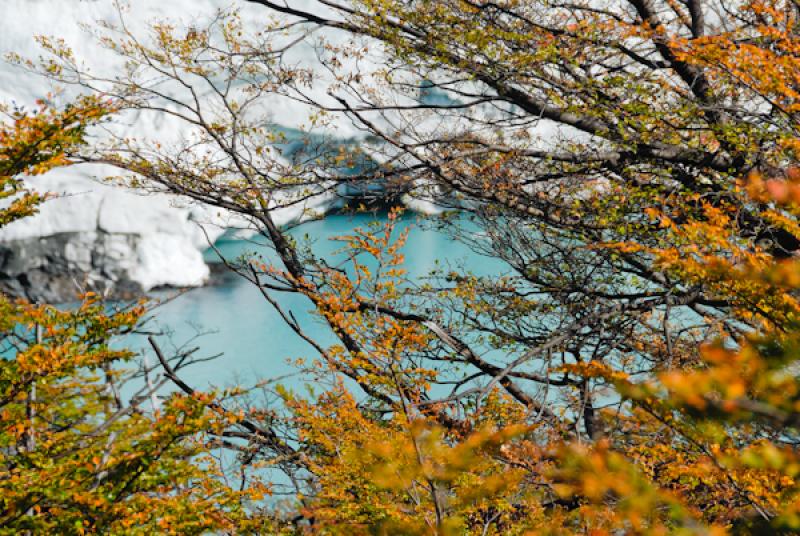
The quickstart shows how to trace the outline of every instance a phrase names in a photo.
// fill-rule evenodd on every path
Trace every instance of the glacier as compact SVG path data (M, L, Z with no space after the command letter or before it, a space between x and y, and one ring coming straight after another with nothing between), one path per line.
M0 229L0 290L42 301L65 301L85 290L100 290L106 293L148 290L161 286L186 287L203 285L209 278L209 270L201 253L230 227L241 228L246 223L216 209L164 194L132 190L107 184L104 177L119 175L119 171L109 166L80 164L27 180L34 189L54 193L58 197L45 203L38 214ZM84 60L94 70L112 73L120 60L87 37L81 25L92 25L101 20L117 20L114 0L4 0L0 31L0 54L13 53L35 60L41 53L34 35L53 35L63 38L79 62ZM191 25L192 21L210 18L218 9L231 7L230 1L214 0L136 0L126 16L126 24L144 32L149 21L167 19ZM0 101L30 108L56 90L46 79L7 63L0 70ZM152 114L126 118L130 134L155 139L180 137L187 127L176 120ZM319 214L341 205L336 195L325 194L307 200L304 204L280 209L274 215L277 224L283 225L305 219L310 211ZM309 112L296 103L282 103L274 108L274 122L292 127ZM264 9L241 2L240 8L245 20L256 21L267 15ZM345 121L336 124L336 136L355 138L361 133ZM313 55L313 49L300 47L300 54Z

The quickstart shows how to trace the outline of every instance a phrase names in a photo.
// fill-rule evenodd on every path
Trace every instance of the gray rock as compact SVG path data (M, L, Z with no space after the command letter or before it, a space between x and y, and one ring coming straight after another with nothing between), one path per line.
M76 233L60 233L52 236L16 240L0 243L0 291L15 297L22 297L35 302L60 303L73 301L82 293L89 291L99 292L109 297L121 299L143 294L142 286L130 278L130 271L135 265L135 253L138 235L97 232L80 232Z

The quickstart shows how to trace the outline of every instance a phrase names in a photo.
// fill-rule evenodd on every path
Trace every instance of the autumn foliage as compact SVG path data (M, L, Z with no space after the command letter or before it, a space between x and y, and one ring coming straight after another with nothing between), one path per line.
M75 534L98 533L129 534L194 534L247 527L249 515L243 511L242 502L260 498L269 490L258 484L233 490L216 477L217 460L209 456L209 434L218 433L236 417L207 413L206 403L214 397L197 400L190 396L155 396L163 381L154 386L134 378L146 371L137 365L136 353L112 341L137 330L147 309L143 302L111 308L90 292L76 306L64 309L0 297L0 329L3 357L0 363L0 533L6 534ZM59 111L43 104L36 112L12 111L0 130L0 180L3 196L10 200L0 217L2 224L31 215L48 197L26 189L23 177L71 164L69 155L83 144L86 129L114 112L110 103L87 97Z
M345 4L319 0L319 13L282 2L251 0L279 17L252 33L235 11L222 11L206 27L157 22L148 40L106 20L95 32L101 44L125 60L123 70L108 78L77 65L64 42L40 37L46 56L39 62L13 57L19 65L96 95L60 111L12 112L0 135L3 196L12 200L0 223L31 214L44 197L26 190L21 178L78 160L116 165L131 186L169 192L240 215L271 249L270 255L225 259L310 348L296 363L307 390L264 381L257 389L200 394L182 379L183 354L165 358L154 337L149 342L160 364L149 366L111 340L138 331L146 305L110 310L90 294L75 310L3 300L0 315L8 359L1 364L0 527L10 532L377 534L763 534L800 532L800 263L800 178L798 156L799 6L790 0L634 0L555 2L540 0L354 0ZM443 214L426 222L504 267L490 277L454 261L419 280L406 274L402 210L390 209L386 221L340 237L344 263L322 258L276 223L275 210L289 208L314 218L307 202L318 196L342 195L351 207L375 202L376 183L389 200L435 205ZM107 112L167 113L193 133L175 146L111 134L99 144L85 144L84 130ZM287 98L311 108L305 138L293 148L260 103ZM331 77L318 80L315 69L289 61L293 48L316 38L306 27L333 28L347 39L318 38L315 58ZM342 115L369 134L361 147L337 145L320 133ZM318 341L277 294L301 297L331 337ZM120 396L120 384L132 380L142 391Z

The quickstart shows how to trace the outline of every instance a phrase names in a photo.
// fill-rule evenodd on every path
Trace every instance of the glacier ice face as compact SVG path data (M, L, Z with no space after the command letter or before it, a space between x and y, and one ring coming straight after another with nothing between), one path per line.
M228 228L240 229L239 234L248 233L249 223L217 209L162 194L146 194L104 183L104 178L120 173L110 166L78 165L65 169L59 169L30 181L37 190L57 193L59 197L44 204L39 214L0 229L0 289L51 301L70 298L75 292L92 288L146 290L163 285L180 287L202 285L210 275L201 253ZM85 63L94 72L109 76L121 68L121 60L88 36L81 25L95 26L98 21L118 22L116 0L3 0L3 16L0 20L0 54L16 53L35 60L40 54L34 35L59 36L72 49L77 63ZM210 20L217 10L231 8L231 0L135 0L125 15L126 26L138 35L146 35L151 21L169 19L187 27ZM164 113L130 112L110 126L117 135L169 142L189 136L188 124ZM32 107L37 99L46 98L55 90L46 79L7 64L0 68L0 102ZM268 113L271 122L290 133L308 120L312 110L298 101L268 97L258 105ZM327 191L300 204L274 210L273 217L278 225L294 223L340 206L343 198ZM352 122L343 117L332 117L327 130L345 145L362 142L364 134ZM404 196L402 201L414 210L433 214L441 210L424 184L419 186L420 195ZM292 48L286 62L311 67L316 64L318 51L312 43L303 42ZM270 14L259 6L242 1L236 4L246 24L255 27ZM325 69L319 69L321 80L307 91L318 103L337 104L328 93ZM346 38L343 34L326 30L325 39L335 42ZM292 5L302 9L313 4L309 0L295 0ZM47 283L49 289L35 296L36 288ZM72 95L70 88L65 88L65 99ZM342 196L354 194L343 187ZM382 64L376 52L375 65ZM429 128L420 123L416 129ZM439 128L435 120L430 128Z
M217 209L201 206L163 194L145 194L103 184L103 178L119 173L108 166L80 165L57 170L29 181L36 190L56 193L58 197L44 204L39 214L0 228L0 288L35 299L64 300L78 292L100 286L107 290L114 286L145 290L164 285L180 287L202 285L210 275L201 252L229 226L246 228L247 224ZM16 53L34 59L40 54L33 36L56 34L72 47L78 61L85 61L96 71L113 72L120 61L87 38L79 26L101 20L115 20L117 15L113 0L4 0L0 31L0 54ZM189 22L210 17L217 9L231 7L228 0L138 0L126 17L126 23L141 31L150 20L167 17ZM30 107L38 99L46 97L53 89L45 79L8 65L0 69L0 101ZM185 124L151 113L131 118L130 134L156 139L181 137ZM337 203L335 196L328 195L310 199L304 207L290 207L276 211L276 223L283 224L304 219L310 212L324 212ZM283 105L280 110L287 120L304 115L302 110ZM244 4L243 10L253 9L253 20L265 12Z
M198 286L205 282L209 274L209 268L203 261L201 252L182 236L170 233L157 232L143 235L137 245L136 265L129 272L131 279L138 282L146 289L152 288L158 285L185 286Z
M241 237L253 232L246 221L222 210L179 199L167 194L134 192L86 178L85 171L76 166L34 178L29 181L34 188L54 193L58 196L43 204L39 214L12 223L0 229L0 290L39 301L57 302L67 300L86 290L123 291L123 295L162 286L182 287L201 286L209 278L209 268L204 262L202 252L229 228L240 229ZM276 209L272 216L278 225L296 223L340 206L341 200L334 192L309 198L305 203Z
M2 288L35 299L64 300L80 291L95 288L98 281L106 288L115 284L146 290L161 285L190 286L202 284L209 275L200 253L206 241L193 221L192 209L175 207L167 196L145 196L106 185L95 179L115 174L111 168L84 165L55 171L28 181L38 190L56 193L59 197L44 204L39 214L0 228L0 271L3 275ZM84 36L79 24L114 18L115 10L112 0L4 0L3 5L4 16L0 20L0 54L15 53L34 59L40 54L33 36L56 33L72 46L78 59L85 59L98 69L113 69L115 60ZM31 107L36 99L46 97L53 88L42 78L7 65L0 70L0 101ZM147 0L137 0L136 19L139 23L165 14L167 6L176 13L210 14L221 3L212 1L177 1L166 3ZM135 127L154 130L161 126L152 122Z
M203 285L210 271L203 261L201 252L208 245L206 237L199 227L204 211L187 206L176 206L169 196L162 194L143 195L102 184L83 175L85 171L76 167L62 170L30 180L35 188L55 193L59 196L46 202L36 216L13 222L0 230L0 272L4 275L0 284L4 290L38 300L62 301L86 290L147 290L164 284L179 287ZM223 233L223 228L206 222L204 226L211 241Z

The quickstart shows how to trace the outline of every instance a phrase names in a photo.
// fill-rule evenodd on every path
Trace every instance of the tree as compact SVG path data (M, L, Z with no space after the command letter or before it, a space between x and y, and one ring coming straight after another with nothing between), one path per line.
M373 528L437 532L607 531L654 532L794 527L793 409L765 396L777 386L793 394L794 379L776 356L791 360L797 311L791 259L800 246L792 183L768 182L772 197L742 181L753 172L777 179L797 161L797 5L789 0L721 1L616 0L610 2L357 0L344 4L320 0L307 11L269 0L252 0L294 22L271 22L259 33L250 35L235 13L223 12L204 29L159 22L147 41L118 24L99 29L101 42L127 60L122 74L94 74L75 63L62 42L42 39L50 55L38 68L49 77L115 98L121 108L168 114L192 127L192 138L169 148L145 139L114 138L82 152L82 159L113 164L137 175L133 181L229 210L247 219L278 254L274 266L253 258L230 266L253 283L320 359L312 368L322 384L331 372L344 379L311 401L285 392L287 412L264 419L272 440L258 443L256 431L244 431L265 459L281 459L298 487L298 526L342 532ZM435 223L508 269L506 275L488 278L457 270L434 274L428 286L406 285L400 247L389 229L359 230L346 239L351 250L350 272L331 265L291 239L275 220L275 211L344 190L369 193L377 180L389 194L417 196L457 210ZM317 109L308 126L321 127L342 113L370 134L359 153L309 136L304 148L286 155L285 137L263 109L277 98L298 100ZM352 39L318 42L324 75L287 59L297 40L285 32L320 26L347 33ZM339 340L333 347L320 345L273 297L280 292L303 294Z
M242 423L242 417L218 411L212 416L206 410L208 404L218 404L222 397L192 393L162 396L167 379L135 358L137 353L111 344L115 338L140 330L147 308L143 302L112 308L89 292L77 307L66 310L49 305L36 305L0 296L0 329L3 357L0 364L0 531L4 534L74 534L97 533L132 534L152 533L197 534L213 530L247 530L249 517L242 504L259 500L268 490L257 481L242 480L242 487L232 488L217 476L220 461L210 455L226 431L231 433ZM27 190L23 178L70 164L69 154L85 143L86 128L106 119L114 110L113 102L85 96L60 111L44 104L33 112L10 110L0 129L0 181L2 196L9 201L0 212L2 224L28 216L49 197ZM167 371L181 370L192 361L192 351L180 351L168 360L159 354Z

